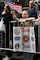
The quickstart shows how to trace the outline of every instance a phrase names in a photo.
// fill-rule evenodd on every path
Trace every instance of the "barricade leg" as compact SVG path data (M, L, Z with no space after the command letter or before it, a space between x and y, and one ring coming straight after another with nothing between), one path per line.
M9 48L9 24L6 24L6 48Z
M35 40L36 44L36 53L38 50L38 25L34 27L35 29L35 34L36 42ZM38 54L34 54L33 56L33 60L38 60Z
M13 24L10 23L9 26L9 42L11 42L11 44L9 44L9 47L13 49Z

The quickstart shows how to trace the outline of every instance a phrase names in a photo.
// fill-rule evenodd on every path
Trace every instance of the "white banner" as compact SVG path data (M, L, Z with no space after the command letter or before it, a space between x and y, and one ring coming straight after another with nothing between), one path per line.
M13 47L14 51L22 51L26 52L24 51L28 52L28 51L32 52L36 52L35 45L35 36L34 31L34 27L23 27L25 28L21 27L13 27Z
M35 36L34 31L34 27L24 27L24 37L23 35L24 39L24 51L36 52L35 45Z
M21 30L20 27L13 27L13 47L14 51L19 51L23 50L22 41L22 35L23 35Z

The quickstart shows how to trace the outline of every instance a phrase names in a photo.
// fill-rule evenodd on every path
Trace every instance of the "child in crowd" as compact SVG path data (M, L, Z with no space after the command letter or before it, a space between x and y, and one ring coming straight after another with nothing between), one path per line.
M15 11L11 11L11 13L13 17L16 21L23 21L24 22L29 16L28 11L24 10L22 12L22 18L17 18Z
M18 21L25 22L29 16L28 11L24 10L22 12L22 18L17 18L17 17L14 11L11 12L14 19L16 19L16 21ZM29 58L29 53L24 53L24 59L22 60L25 60ZM22 24L22 23L21 22L21 24ZM20 53L19 52L19 54L20 54Z

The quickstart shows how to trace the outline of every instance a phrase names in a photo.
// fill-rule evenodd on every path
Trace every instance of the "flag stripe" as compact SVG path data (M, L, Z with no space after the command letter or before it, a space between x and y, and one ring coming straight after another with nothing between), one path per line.
M6 0L7 4L11 7L10 8L15 10L19 13L21 14L22 12L22 5L20 4L15 4L11 2L13 1L7 0Z

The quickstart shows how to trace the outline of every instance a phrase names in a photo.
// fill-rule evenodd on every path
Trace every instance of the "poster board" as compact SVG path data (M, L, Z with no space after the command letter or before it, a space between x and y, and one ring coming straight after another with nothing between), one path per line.
M35 43L35 38L34 27L13 27L13 50L16 51L22 51L26 52L24 51L28 52L28 51L32 52L36 52L35 46L36 48Z

